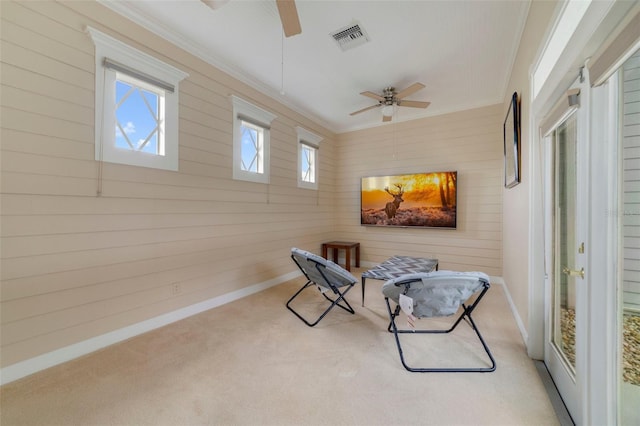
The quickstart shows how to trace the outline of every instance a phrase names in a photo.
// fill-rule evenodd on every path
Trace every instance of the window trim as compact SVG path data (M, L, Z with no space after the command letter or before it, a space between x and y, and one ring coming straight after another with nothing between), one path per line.
M95 47L95 160L100 161L177 171L179 160L179 139L178 118L179 94L178 85L189 74L158 59L88 26L85 31L90 35ZM106 90L111 84L115 85L117 71L148 84L153 84L164 93L165 110L164 121L164 155L151 154L147 152L125 150L115 147L115 111L108 105L115 105L115 91ZM117 70L110 64L114 63L122 67ZM154 82L163 82L163 87ZM105 125L112 122L113 126ZM173 87L173 92L167 89Z
M608 39L598 50L599 53L592 58L588 63L589 72L593 88L604 84L618 69L622 67L627 60L640 48L640 8L635 8L635 15L631 14L632 18L626 24L619 34L616 35L614 39Z
M324 138L301 127L296 126L298 152L297 163L297 186L300 188L316 190L318 189L319 175L319 147L320 143ZM315 153L314 182L307 182L302 180L302 151L304 145L315 148Z
M268 184L270 181L270 128L272 121L278 116L234 95L230 95L230 99L232 103L233 107L233 179ZM241 169L242 155L242 148L241 144L242 140L241 125L242 121L250 123L263 129L262 169L261 173L246 171Z

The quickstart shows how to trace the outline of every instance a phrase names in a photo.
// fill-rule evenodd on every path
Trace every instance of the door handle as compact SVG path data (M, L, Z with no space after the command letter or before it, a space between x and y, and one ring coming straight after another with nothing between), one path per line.
M578 277L578 276L582 279L584 279L585 272L583 267L579 270L572 270L567 267L562 268L562 273L569 276L573 276Z

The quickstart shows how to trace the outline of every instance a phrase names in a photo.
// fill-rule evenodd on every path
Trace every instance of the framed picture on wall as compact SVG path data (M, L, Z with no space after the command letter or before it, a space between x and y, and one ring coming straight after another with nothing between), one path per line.
M511 99L503 127L504 147L504 166L505 176L504 184L506 188L510 188L520 183L521 178L520 173L520 112L517 92L514 92Z

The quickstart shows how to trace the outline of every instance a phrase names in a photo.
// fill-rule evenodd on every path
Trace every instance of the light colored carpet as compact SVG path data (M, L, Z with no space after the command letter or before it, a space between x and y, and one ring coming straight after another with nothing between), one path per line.
M501 286L494 284L472 315L498 362L494 373L410 373L402 368L392 334L387 332L388 316L380 290L382 282L368 279L366 307L360 307L360 283L346 297L357 311L354 316L338 308L334 309L314 328L308 327L284 307L285 302L305 282L299 278L246 298L203 313L4 386L0 390L0 420L2 425L317 425L556 425L558 421L532 360L528 358ZM454 335L406 335L406 356L410 362L487 366L486 355L469 326L465 323L459 326ZM307 290L295 306L311 316L325 306L325 300L315 291Z

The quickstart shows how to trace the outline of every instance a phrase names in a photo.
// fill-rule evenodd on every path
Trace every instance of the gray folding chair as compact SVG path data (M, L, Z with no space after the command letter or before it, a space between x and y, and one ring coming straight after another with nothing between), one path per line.
M382 289L387 306L390 322L388 330L394 334L402 365L409 371L414 372L490 372L496 370L496 363L490 351L472 317L472 313L490 287L489 277L485 274L480 272L468 272L436 271L427 273L406 274L390 280L384 283ZM424 333L439 334L451 333L463 319L467 322L477 335L490 361L490 367L412 367L407 364L400 341L399 334L419 335ZM450 316L455 314L462 305L463 311L450 328L446 329L398 329L395 321L401 310L399 299L401 294L412 298L413 310L412 315L417 319L421 318ZM397 305L393 311L389 299L394 301ZM467 304L475 293L479 293L471 303Z
M354 314L354 310L344 297L349 290L352 289L357 280L353 275L340 266L322 257L307 251L296 248L291 248L291 256L293 260L300 269L308 281L287 301L286 306L292 312L306 324L311 327L315 326L334 306L338 306L348 312ZM313 322L309 322L300 314L291 307L292 301L306 289L310 287L316 287L320 292L324 298L330 302L329 307ZM327 293L332 294L335 298L330 298Z

